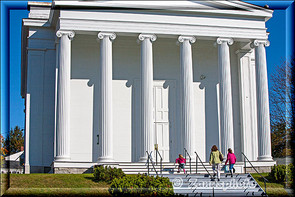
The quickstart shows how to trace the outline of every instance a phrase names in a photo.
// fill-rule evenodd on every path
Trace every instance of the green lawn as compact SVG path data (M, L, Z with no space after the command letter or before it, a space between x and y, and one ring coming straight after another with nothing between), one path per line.
M10 174L10 188L5 192L5 196L70 196L111 196L108 191L109 185L105 183L101 182L94 182L92 174ZM284 190L284 186L285 185L273 182L269 176L268 178L268 173L263 173L261 174L271 181L267 185L267 193L270 197L275 196L288 196L287 192ZM264 185L263 180L258 174L252 174L252 175L258 183L264 190Z
M0 192L1 190L0 195L1 197L4 193L6 187L7 187L6 183L7 183L6 179L7 181L7 174L2 174L1 172L0 183Z
M270 197L275 196L288 196L288 194L285 190L284 188L284 184L281 184L274 181L268 175L268 173L261 173L261 175L265 177L265 178L269 180L269 182L266 182L267 193ZM255 173L251 174L253 177L262 188L264 189L264 182L262 178L261 178L259 174Z
M110 196L108 191L109 185L105 183L101 182L94 182L92 174L11 174L10 179L10 188L5 192L5 196L20 196L18 195L27 196L53 196L73 196L77 195L82 196Z

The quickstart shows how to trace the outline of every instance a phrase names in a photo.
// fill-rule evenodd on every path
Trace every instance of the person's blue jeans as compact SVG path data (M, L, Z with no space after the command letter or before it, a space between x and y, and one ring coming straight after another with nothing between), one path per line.
M229 169L231 172L232 168L233 170L234 164L229 164Z
M232 177L234 172L235 174L234 164L229 164L229 170L231 174Z

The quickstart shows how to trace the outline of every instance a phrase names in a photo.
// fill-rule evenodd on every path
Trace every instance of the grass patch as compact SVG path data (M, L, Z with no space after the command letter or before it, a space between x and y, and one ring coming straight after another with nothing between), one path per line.
M109 191L108 193L109 184L102 182L96 182L94 179L93 174L11 174L10 179L10 188L5 192L4 196L68 196L110 196Z
M2 196L3 195L5 190L6 190L7 186L7 174L2 174L1 172L0 183L0 196Z
M289 196L284 187L285 185L282 183L278 183L271 178L268 174L269 173L261 173L261 175L265 177L265 178L269 180L269 182L266 182L266 188L268 196L272 197L277 196ZM264 189L264 182L262 177L260 177L260 175L256 173L253 173L251 174L258 184Z
M10 188L5 192L4 196L111 196L108 191L108 188Z
M92 174L11 174L10 179L10 187L13 188L91 188L104 187L108 187L109 185L103 182L95 182Z

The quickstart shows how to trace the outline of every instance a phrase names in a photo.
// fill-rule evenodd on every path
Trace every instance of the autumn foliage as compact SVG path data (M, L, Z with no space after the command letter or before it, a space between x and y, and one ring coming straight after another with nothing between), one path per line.
M8 152L9 151L5 148L4 147L4 138L1 134L0 136L1 144L1 153L0 151L1 157L1 166L2 166L4 158L4 157Z

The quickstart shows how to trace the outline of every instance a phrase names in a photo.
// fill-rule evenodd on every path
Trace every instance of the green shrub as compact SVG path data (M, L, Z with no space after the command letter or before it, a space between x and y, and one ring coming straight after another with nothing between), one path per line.
M289 182L289 183L293 182L293 174L294 168L292 163L288 164L290 165L277 165L273 166L271 172L270 171L269 175L274 181L281 183L284 183Z
M126 175L124 173L122 170L123 169L112 168L107 166L103 167L104 166L97 166L99 167L95 167L94 172L94 180L98 181L102 181L106 182L110 184L113 180L113 179L118 178L120 178Z
M270 175L272 179L275 179L273 180L280 183L284 183L286 179L286 166L284 165L277 165L273 166L269 175Z
M291 162L288 166L287 164L286 173L287 177L287 181L292 184L293 183L293 179L294 177L293 178L294 174L294 167L292 163Z
M109 192L114 196L170 196L174 195L173 187L172 184L167 177L161 177L155 176L157 177L142 175L139 174L135 176L127 176L120 178L118 178L114 179L110 186Z

